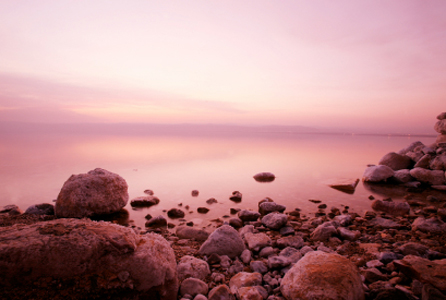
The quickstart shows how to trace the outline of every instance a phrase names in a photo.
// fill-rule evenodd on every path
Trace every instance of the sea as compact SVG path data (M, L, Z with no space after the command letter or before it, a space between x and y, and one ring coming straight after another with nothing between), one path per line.
M130 199L145 195L144 191L150 189L160 200L159 204L148 208L136 209L127 204L117 221L143 228L148 214L154 217L163 214L171 224L179 225L190 222L199 227L212 227L215 222L229 220L231 208L257 210L259 201L267 197L287 207L286 212L299 209L302 215L311 217L318 211L319 204L326 204L328 213L332 207L362 214L371 208L371 198L378 199L391 198L395 201L401 201L408 193L407 189L386 185L370 185L360 181L354 193L347 193L331 188L329 184L341 179L361 179L367 164L377 164L381 157L390 152L396 152L417 140L429 145L435 143L435 136L383 135L323 132L311 130L274 127L243 128L234 126L214 126L162 125L140 126L124 124L106 125L61 125L3 124L0 130L0 206L16 204L23 210L34 204L45 203L54 203L64 182L73 174L85 173L96 168L102 168L120 175L126 180ZM259 172L271 172L277 177L271 182L258 182L252 177ZM178 208L186 212L182 220L168 218L167 209ZM412 192L411 198L423 201L432 191ZM229 199L234 190L242 193L242 202L234 202ZM208 207L210 212L204 214L197 213L197 207ZM217 203L207 204L206 199L215 198ZM198 196L192 196L192 190L198 190ZM318 204L311 200L320 200Z

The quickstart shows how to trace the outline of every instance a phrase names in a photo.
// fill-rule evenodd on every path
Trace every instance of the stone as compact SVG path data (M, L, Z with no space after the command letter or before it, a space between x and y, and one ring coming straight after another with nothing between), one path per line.
M235 274L243 271L244 269L244 264L238 260L235 260L234 262L229 268L228 272L231 274Z
M273 173L269 172L260 172L262 173L258 173L253 176L254 179L259 182L270 182L275 180L275 175Z
M429 168L433 170L443 170L443 172L446 168L446 153L444 153L442 154L437 156L433 159L430 162Z
M339 223L340 226L345 227L350 225L352 221L352 218L350 214L342 214L344 215L339 215L334 217L333 220Z
M295 232L294 228L291 226L287 226L287 225L283 227L279 230L280 235L282 236L286 236L294 234Z
M14 204L10 204L12 205L7 205L0 208L0 213L7 213L11 215L15 215L23 213L20 208L16 205ZM10 214L10 212L20 212L18 213L14 213Z
M242 193L241 193L238 191L234 191L230 197L229 199L235 202L241 202L242 198Z
M442 120L446 119L446 112L441 112L443 113L440 113L437 117L438 120Z
M178 264L177 268L178 274L178 279L181 281L185 279L190 277L199 279L204 280L210 273L209 264L203 260L196 258L192 256L187 255L182 257Z
M426 154L420 158L421 159L417 161L413 167L416 168L420 168L429 169L430 167L431 160L433 159L432 155L428 154Z
M335 235L337 235L337 230L331 223L327 222L320 225L311 233L311 239L317 241L326 241L331 237Z
M291 263L295 263L301 259L302 257L302 255L300 251L295 248L291 247L285 247L279 254L279 256L282 256L288 258L288 259Z
M418 231L434 234L445 234L446 232L446 223L439 219L434 217L427 219L423 217L417 217L412 224L412 230L415 231L420 230Z
M366 269L361 272L367 282L371 282L370 283L378 281L384 281L388 278L377 269L375 268L368 268L370 269Z
M436 131L441 134L446 134L446 120L444 119L437 121L434 127L435 131Z
M433 287L433 286L429 284L425 284L422 289L421 298L423 300L442 300L446 299L446 295L441 292L437 289Z
M354 241L358 239L361 235L361 232L357 230L352 231L344 227L338 227L337 230L338 234L341 238L343 240Z
M198 294L206 295L208 292L208 287L206 283L199 279L193 278L187 278L181 283L180 290L180 295L183 296L186 294L192 295L190 296L194 297Z
M158 228L161 227L166 227L167 225L167 221L164 216L160 216L162 215L152 218L145 223L145 226L148 227Z
M229 225L237 229L238 228L244 227L243 226L243 222L240 218L236 217L238 218L230 218L229 221Z
M173 219L178 218L184 218L185 214L181 209L175 208L171 208L167 213L168 217Z
M209 233L204 230L195 228L188 226L178 226L176 230L176 235L181 239L194 239L198 241L204 241L208 238L209 234Z
M275 249L272 247L269 246L264 248L259 252L258 256L259 255L261 257L269 257L270 255L274 255L275 253Z
M260 204L259 205L259 213L262 215L266 215L273 212L277 212L282 213L285 211L286 207L282 205L278 204L274 202L264 202Z
M414 278L424 283L428 283L432 285L436 288L442 291L446 291L446 259L431 261L427 259L412 255L407 255L402 259L394 262L397 268L404 274L410 278Z
M379 165L377 166L372 166L365 169L362 180L365 182L381 182L385 181L394 175L394 170L387 166L383 165Z
M271 245L271 239L264 233L246 233L244 236L244 240L245 240L247 245L248 245L249 250L255 251L257 252L261 249L267 246Z
M268 257L268 265L269 269L277 269L277 268L281 269L291 264L291 262L289 258L284 256L272 255Z
M33 205L27 208L25 212L26 214L43 215L54 215L54 205L47 203L41 203L43 204L39 204Z
M230 290L228 286L224 284L217 286L210 291L208 295L208 300L232 300L232 295Z
M413 166L413 162L411 158L405 155L398 154L394 152L391 152L382 157L378 163L379 165L383 165L387 166L393 170L396 171L402 169L409 169Z
M249 249L245 249L240 256L240 258L244 264L249 264L250 260L251 262L252 255L250 250Z
M197 294L194 298L193 300L208 300L208 298L202 294Z
M158 198L152 195L148 195L150 196L143 196L137 197L133 199L130 201L130 205L133 207L149 207L157 204L161 201Z
M255 272L263 274L267 272L268 272L268 270L267 266L264 262L260 261L251 261L250 263L250 267L253 272Z
M271 229L276 230L281 230L279 229L286 225L288 218L287 220L287 215L280 213L271 213L267 215L265 215L262 219L262 224Z
M431 170L420 168L415 168L410 171L410 175L420 182L426 183L432 185L440 185L445 184L445 172L441 170Z
M244 243L238 232L235 229L228 225L223 225L210 234L208 238L202 245L199 250L200 255L209 255L213 253L220 255L228 255L231 259L239 256L245 248Z
M58 219L53 221L40 222L30 225L17 224L13 226L0 228L0 279L3 284L7 283L25 288L33 288L33 283L40 278L50 277L72 282L82 278L96 281L96 277L103 280L103 289L109 289L114 287L133 288L137 294L159 295L160 299L177 299L178 284L175 255L168 242L160 235L149 233L142 235L137 234L130 228L106 222L98 222L87 219Z
M242 287L238 289L236 295L237 295L237 299L242 300L262 300L264 299L262 295L256 287Z
M399 183L407 183L413 180L414 179L410 174L410 170L408 169L401 169L397 171L395 171L393 178Z
M125 180L120 176L116 174L100 168L97 168L85 174L72 175L63 185L56 201L55 210L57 218L77 218L90 217L96 215L102 215L115 213L122 209L127 203L129 199L128 190L128 186Z
M300 249L304 244L304 240L299 236L289 236L278 239L276 242L278 248L282 249L288 247L292 247L298 249Z
M406 202L394 202L378 200L374 200L372 203L371 207L375 210L381 211L391 215L400 216L408 214L410 211L410 205Z
M418 243L414 242L408 242L398 247L398 250L404 255L412 255L421 256L421 257L426 255L429 249L428 247Z
M303 255L307 254L309 252L315 251L313 250L314 249L309 246L305 246L300 249L300 253Z
M438 146L442 146L446 144L446 134L441 134L437 136L436 141L436 145Z
M260 217L260 213L253 211L245 210L241 210L238 214L238 216L241 220L245 222L248 221L255 221Z
M198 207L197 210L198 213L205 214L209 212L209 208L205 207Z
M260 273L256 273L240 272L231 278L229 282L229 287L232 293L235 294L239 288L243 287L258 286L262 284L262 276Z
M339 179L329 184L330 187L338 190L344 192L352 194L355 190L360 180L358 179Z
M377 217L366 223L370 226L381 227L385 229L397 229L401 227L401 225L396 222L392 220L380 217Z
M193 190L192 189L191 194L193 197L197 197L199 195L199 191L197 190Z
M382 262L382 263L387 264L398 259L402 258L402 254L400 258L396 253L387 251L383 251L385 252L381 252L377 255L377 259Z
M412 152L416 149L421 149L425 147L425 146L422 142L418 141L414 142L405 148L402 149L397 153L401 155L406 155L407 153Z
M281 282L280 290L283 296L289 300L332 299L361 300L365 298L361 277L355 265L347 259L337 254L327 253L318 251L308 253L300 260L286 273Z
M208 198L210 199L206 200L206 203L210 205L211 204L218 203L218 201L214 198Z
M147 189L143 191L145 192L144 193L148 195L154 195L154 194L153 190Z

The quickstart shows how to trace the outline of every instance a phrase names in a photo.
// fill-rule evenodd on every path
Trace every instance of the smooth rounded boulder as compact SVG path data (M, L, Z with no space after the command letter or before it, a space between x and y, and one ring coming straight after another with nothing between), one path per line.
M282 280L280 289L284 297L289 300L308 300L313 299L342 300L363 300L365 297L361 277L357 268L351 261L344 257L337 254L315 251L308 253L293 266L285 275Z
M420 168L415 168L411 170L410 171L410 175L419 181L425 183L432 185L441 185L445 184L445 172L441 170L431 170Z
M395 171L403 169L410 169L413 164L413 162L411 158L405 155L398 154L394 152L391 152L382 157L378 163L380 165L385 165L394 170Z
M110 214L117 212L125 206L129 199L128 190L128 186L125 180L119 175L100 168L97 168L85 174L72 175L64 184L56 200L55 211L57 217L62 218L79 218Z
M380 182L385 181L394 175L394 170L387 166L383 165L380 165L376 166L372 166L365 169L363 176L363 181L368 182Z
M87 219L59 219L30 225L17 224L13 226L0 228L0 281L2 285L7 285L22 289L32 289L35 281L46 279L57 280L64 282L75 282L79 280L90 283L91 287L80 284L85 290L79 289L80 294L88 293L91 288L107 291L111 290L122 291L149 296L155 299L176 299L178 289L177 268L174 252L167 241L159 235L153 234L138 235L132 229L106 222L98 222Z
M245 247L244 243L238 232L232 227L228 225L223 225L210 234L208 238L202 245L199 250L200 255L210 255L214 253L220 255L226 255L232 259L239 256L243 251Z

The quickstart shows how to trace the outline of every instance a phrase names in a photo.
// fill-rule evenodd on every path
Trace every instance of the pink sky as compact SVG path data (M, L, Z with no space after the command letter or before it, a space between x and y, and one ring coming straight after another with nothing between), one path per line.
M211 1L206 0L174 1L19 1L0 1L0 121L64 122L223 123L250 125L270 124L312 126L326 128L345 128L361 131L412 133L432 133L436 116L446 108L446 1L352 1L297 1L293 0Z

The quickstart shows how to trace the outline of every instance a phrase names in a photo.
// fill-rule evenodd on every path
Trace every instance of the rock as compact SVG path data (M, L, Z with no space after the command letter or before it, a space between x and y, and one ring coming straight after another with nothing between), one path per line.
M347 214L342 214L344 215L339 215L334 217L333 220L339 223L340 226L345 227L351 224L352 220L352 219L351 215Z
M295 233L295 231L293 227L291 226L287 226L287 225L283 227L279 230L280 235L283 236L291 235Z
M152 195L148 195L150 196L145 196L137 197L133 199L130 201L130 205L133 207L149 207L157 204L161 201L158 198Z
M193 197L197 197L199 195L199 191L197 190L193 190L192 189L191 194Z
M263 274L269 271L265 263L261 261L251 261L250 263L250 267L253 272L255 272Z
M148 195L154 195L154 194L153 190L147 189L143 191L145 192L144 193Z
M73 282L82 278L96 282L96 278L101 278L103 289L107 289L115 287L133 288L137 294L160 295L160 299L176 299L178 288L178 284L175 255L168 242L159 235L150 233L143 235L136 234L132 229L106 222L97 222L86 219L59 219L50 221L37 223L30 225L18 225L0 228L0 282L21 286L25 289L34 287L32 283L41 278L50 277ZM89 293L85 289L78 293Z
M250 250L258 252L261 249L271 244L271 239L264 233L259 233L253 234L255 233L247 233L243 236Z
M238 216L241 220L245 222L248 221L255 221L260 217L260 213L253 211L245 210L241 210L238 214Z
M437 121L434 127L435 131L436 131L441 134L446 134L446 120L444 119Z
M229 225L237 229L243 227L243 221L239 218L230 218L229 221Z
M380 182L385 181L394 175L394 170L387 166L383 165L380 165L376 166L372 166L365 169L363 176L363 181L368 182Z
M417 217L412 224L412 230L415 231L419 230L419 231L428 233L437 234L445 234L446 232L446 223L437 218L433 217L428 219L426 219L423 217Z
M242 300L262 300L264 299L262 295L257 288L258 287L242 287L238 289L236 295L237 295L237 299Z
M218 201L214 198L208 198L210 199L206 200L206 203L210 205L211 204L218 203Z
M173 219L178 218L184 218L185 214L183 211L177 208L171 208L167 213L168 217Z
M432 285L436 288L442 291L446 291L446 259L431 261L427 259L412 255L407 255L402 259L394 262L397 268L404 274L410 278L414 278L424 283L428 283Z
M262 275L259 273L254 273L240 272L231 278L229 284L230 289L233 294L236 294L237 290L242 287L258 286L262 284Z
M12 205L7 205L0 208L0 213L8 213L10 215L16 215L21 214L23 213L21 209L16 205L14 204L10 204Z
M301 248L300 251L301 254L304 255L310 252L315 251L309 246L305 246Z
M289 300L332 299L338 299L361 300L365 298L363 287L360 275L355 265L347 259L337 254L326 253L318 251L308 253L289 270L282 279L280 289L283 295Z
M209 210L209 209L205 207L198 207L197 210L198 213L205 214L210 211Z
M337 234L337 230L331 223L327 222L320 225L313 231L311 235L311 239L317 241L325 241L329 239L331 237Z
M213 253L220 255L227 255L232 258L234 258L240 255L244 249L244 243L238 232L235 229L228 225L223 225L210 234L208 238L202 245L199 250L200 255L209 255Z
M446 153L436 156L432 161L431 159L430 163L429 168L433 170L445 170L446 168Z
M398 250L404 255L411 255L422 256L426 255L429 249L429 248L421 244L413 242L408 242L398 247Z
M361 235L361 232L357 230L353 231L350 230L344 227L338 227L337 230L338 234L341 238L343 240L354 241L358 239Z
M206 276L210 275L210 271L208 263L200 259L196 258L192 256L187 255L182 257L178 264L177 268L178 274L178 279L181 281L185 279L190 277L199 279L204 280Z
M145 223L145 226L148 227L152 227L156 228L163 227L167 226L167 221L164 217L160 215L161 216L159 216L152 218Z
M265 247L259 252L258 256L261 257L269 257L271 255L275 255L275 249L269 246L266 247Z
M209 234L209 233L204 230L191 227L187 226L179 226L176 230L176 235L181 239L194 239L198 241L204 241L208 238Z
M417 300L417 298L414 298L409 296L403 291L399 289L389 286L387 287L380 288L376 289L373 289L370 293L370 299L379 300L397 299L400 300ZM379 281L375 283L379 283L381 281Z
M285 247L279 254L279 256L282 256L288 258L288 259L291 263L295 263L301 259L302 257L302 255L300 251L295 248L291 247Z
M359 179L340 179L336 181L329 184L329 186L340 191L352 194L355 190L358 183L359 183Z
M262 218L262 224L269 228L274 230L278 230L282 227L286 225L287 221L287 215L279 213L270 213Z
M244 264L249 264L249 261L250 263L252 257L251 252L249 249L245 249L240 256L240 258Z
M416 179L417 180L421 182L427 183L431 185L440 185L445 184L445 172L441 170L431 170L420 168L415 168L410 171L410 175Z
M277 268L281 269L291 264L290 258L283 256L272 255L268 257L268 265L269 269L277 269Z
M405 148L402 149L397 153L401 155L406 155L407 153L412 152L416 149L421 149L426 146L422 143L423 142L418 141L414 142Z
M33 205L31 206L26 209L25 213L29 214L42 215L54 215L54 206L51 204L45 203L41 203L43 204L39 204Z
M183 296L186 294L192 295L190 296L194 297L198 294L206 295L208 292L208 287L206 283L199 279L193 278L187 278L181 283L180 290L180 295Z
M446 295L442 293L437 289L433 287L433 286L429 284L425 284L422 289L422 295L421 299L426 300L442 300L446 299Z
M275 180L275 175L273 173L267 172L262 172L253 176L256 181L261 182L270 182Z
M378 163L379 165L383 165L387 166L393 170L396 171L402 169L409 169L413 166L413 162L411 158L405 155L398 154L394 152L391 152L382 157Z
M394 215L405 215L409 213L410 211L410 205L406 202L393 202L378 200L374 200L372 203L371 207L375 210L382 211L389 214Z
M194 298L193 300L207 300L209 299L205 296L201 294L197 294Z
M397 229L401 227L401 225L392 220L383 218L381 217L377 217L366 223L370 226L381 227L385 229Z
M229 268L228 272L231 274L235 274L243 271L244 270L244 266L243 263L238 260L235 260L234 262Z
M370 269L366 269L361 272L367 282L371 282L370 283L378 281L384 281L388 278L377 269L375 268L368 268Z
M432 155L428 154L426 154L420 158L413 167L416 168L420 168L429 169L430 167L431 160L433 159Z
M413 180L413 178L410 174L410 170L408 169L400 169L402 170L395 171L393 178L399 183L405 183L409 182Z
M436 141L436 145L440 147L441 146L445 144L446 144L446 134L441 134L437 136Z
M288 247L292 247L296 249L300 249L304 244L304 240L299 236L289 236L278 239L276 242L278 248L282 249Z
M217 286L210 291L208 295L208 300L232 300L232 295L230 290L228 286L223 284Z
M121 176L103 169L97 168L85 174L72 175L64 184L57 198L55 209L57 218L79 218L88 217L96 215L102 215L115 213L122 209L127 203L129 199L127 182Z
M274 202L264 202L260 204L259 205L259 213L262 215L266 215L273 212L277 212L282 213L285 211L286 207L282 205L278 204Z
M440 113L437 117L438 120L442 120L446 119L446 112L441 112L443 113Z
M241 202L242 198L242 193L241 193L238 191L234 191L230 197L229 199L235 202Z

